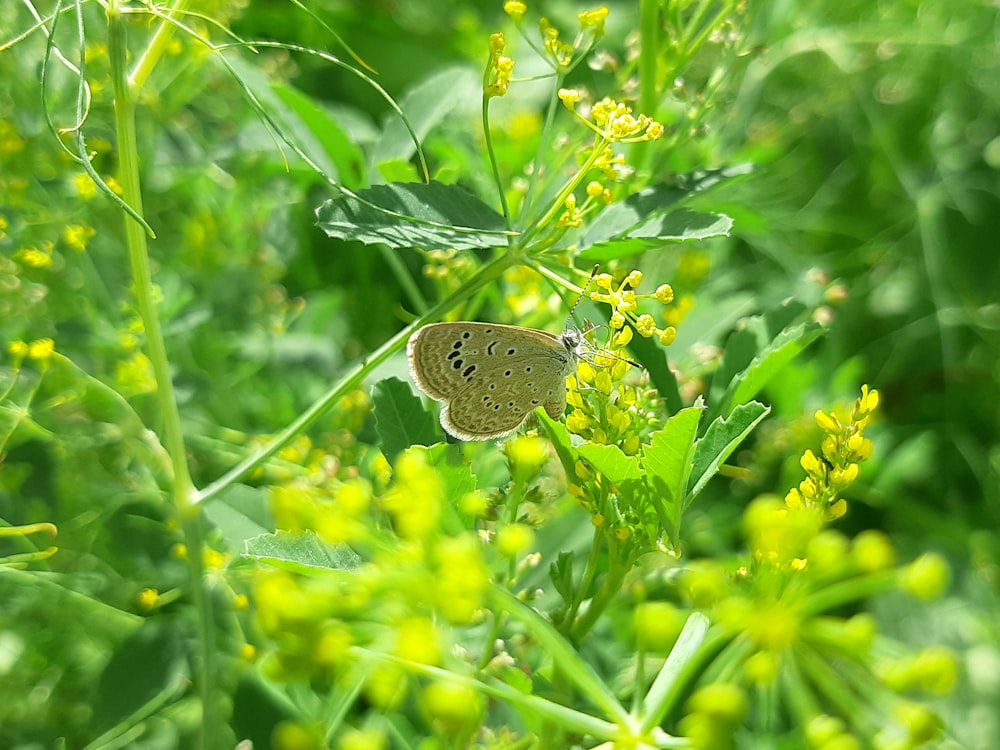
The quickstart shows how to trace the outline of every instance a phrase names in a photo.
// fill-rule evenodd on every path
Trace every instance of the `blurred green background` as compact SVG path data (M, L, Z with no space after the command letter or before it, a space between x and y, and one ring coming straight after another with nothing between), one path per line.
M736 228L727 240L648 252L637 263L652 278L671 281L695 300L671 356L683 373L697 370L699 345L721 346L739 319L793 299L820 308L830 332L766 389L776 413L739 460L752 471L740 483L718 484L692 517L692 548L709 550L734 534L740 508L756 493L796 483L798 457L813 438L812 412L854 399L863 382L882 393L881 420L871 432L877 450L854 493L844 529L884 528L905 559L934 548L954 564L952 596L903 624L896 602L877 610L915 642L944 642L979 660L997 662L1000 492L1000 73L998 8L973 1L791 3L746 3L731 46L708 46L677 76L671 66L670 32L665 30L657 88L670 94L656 115L674 134L644 165L653 179L752 162L754 171L700 197L697 206L732 215ZM290 168L230 75L193 42L183 41L155 71L139 107L146 211L160 238L151 244L170 352L199 485L212 480L236 458L224 445L281 428L318 397L347 365L400 329L409 308L393 267L373 248L330 241L313 227L313 209L331 191L286 148ZM48 336L79 368L118 389L152 428L158 427L130 299L118 212L88 187L46 129L37 80L45 45L38 34L0 54L0 287L0 329L4 342ZM8 448L0 491L0 516L12 523L51 520L61 527L62 567L76 574L80 591L124 608L147 583L163 589L184 575L155 526L166 513L144 492L81 497L71 491L81 476L112 487L123 474L56 449L39 437ZM234 55L236 69L292 133L344 184L354 189L408 168L384 102L358 77L317 59L266 49L260 56ZM378 74L375 79L406 108L406 92L446 70L453 85L480 77L489 33L504 28L517 58L520 47L497 3L417 2L322 2L311 6ZM14 632L47 634L1 661L8 726L59 721L70 730L90 720L78 713L114 633L77 622L60 622L50 604L7 587L0 625ZM443 98L451 111L423 136L433 175L462 183L488 201L477 104ZM349 60L326 31L286 3L267 1L200 8L247 39L271 38L323 49ZM967 747L988 748L1000 741L1000 685L974 668L947 716ZM85 134L100 174L115 174L102 21L96 7L86 7L88 74L97 85ZM518 117L535 114L538 102L515 88L499 110L498 147L512 174L519 169ZM345 462L375 440L370 420L336 410L321 422ZM55 720L16 678L28 664L59 673ZM604 45L624 61L626 38L639 24L636 4L614 2ZM73 121L73 77L56 65L51 72L48 104L60 125ZM22 7L0 6L4 40L34 23ZM574 82L614 95L615 76L606 70L580 69ZM579 6L555 1L531 10L571 20ZM416 253L400 253L402 266L417 276L423 261ZM49 255L45 266L25 262L25 247ZM96 512L112 533L98 535L91 523ZM311 124L303 118L303 97L315 111Z

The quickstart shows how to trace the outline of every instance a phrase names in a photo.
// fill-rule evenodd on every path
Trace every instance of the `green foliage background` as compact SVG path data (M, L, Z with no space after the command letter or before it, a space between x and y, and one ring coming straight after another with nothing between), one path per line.
M682 61L669 24L681 5L663 2L657 90L674 90L672 105L654 113L674 135L669 149L650 143L634 158L655 182L689 173L752 164L754 169L691 198L690 206L734 218L730 237L664 246L638 254L634 266L695 300L668 354L695 394L717 365L705 347L721 348L745 319L794 303L821 311L827 334L773 378L759 397L773 414L729 461L743 470L735 480L715 478L686 517L685 555L726 559L739 546L740 514L755 495L792 488L802 476L798 457L819 439L811 414L853 401L862 382L880 389L883 405L870 433L877 450L853 488L843 530L881 529L906 560L936 550L952 565L952 586L943 600L920 607L890 593L869 603L883 631L916 648L937 642L952 647L968 667L954 693L936 705L948 728L938 747L992 748L1000 741L1000 687L981 665L999 661L997 619L1000 500L1000 262L1000 75L997 9L981 2L748 2L736 43ZM0 551L13 563L0 568L0 747L105 747L130 739L142 747L186 746L198 721L182 680L196 614L189 605L189 568L175 551L185 538L165 493L171 467L153 436L163 429L133 295L120 210L88 184L46 126L46 111L61 126L75 121L75 78L61 65L48 65L45 105L40 102L44 37L36 33L0 51L0 332L3 343L53 338L58 353L43 372L28 362L15 378L9 352L2 376L0 515L4 525L55 523L57 554L19 570L15 556L48 547L38 535L0 537ZM143 89L138 118L145 219L158 235L149 250L194 485L205 487L311 406L346 370L386 342L417 312L412 285L433 296L420 254L330 238L317 229L314 211L332 189L264 125L233 76L202 47L179 34ZM495 204L478 127L480 72L489 34L510 25L497 3L419 2L397 4L324 3L309 6L369 65L415 127L434 178ZM346 189L418 178L412 144L386 103L363 79L318 57L265 48L231 55L235 72L274 117L274 124ZM263 485L308 473L302 455L322 451L336 467L370 472L379 440L368 404L356 398L326 411L310 428L312 449L284 454L205 511L233 554L211 623L222 695L234 737L252 736L265 747L277 722L306 712L238 659L242 633L253 633L252 613L236 611L226 597L250 591L252 561L240 559L242 539L272 530ZM245 39L275 39L348 57L328 32L290 4L259 2L198 7ZM103 11L85 3L87 72L94 94L84 132L94 168L105 179L118 173ZM516 84L497 106L496 149L508 182L532 154L517 117L539 112L543 94ZM514 318L504 290L494 289L464 311L480 319L536 326L553 324L545 311ZM612 2L605 46L620 55L639 23L640 5ZM35 23L23 6L0 6L2 42ZM616 81L613 73L580 66L569 83L604 93ZM580 518L570 516L541 532L552 550L579 531ZM372 373L365 387L407 370L401 353ZM418 746L420 728L396 727L393 746ZM136 603L146 588L164 596L154 616ZM579 7L550 2L539 12L572 20ZM146 22L130 19L130 51L138 53ZM479 451L484 477L502 458ZM762 734L741 736L739 746L766 746ZM26 247L49 257L43 266L26 262ZM84 250L73 243L89 227ZM669 73L683 62L683 82Z

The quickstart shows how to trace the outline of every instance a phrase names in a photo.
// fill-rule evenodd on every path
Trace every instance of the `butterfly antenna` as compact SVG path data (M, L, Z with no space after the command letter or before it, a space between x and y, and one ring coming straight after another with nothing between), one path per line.
M571 308L567 317L566 328L569 328L573 321L573 317L576 310L584 298L599 269L599 264L595 264L590 275L587 282L584 286Z

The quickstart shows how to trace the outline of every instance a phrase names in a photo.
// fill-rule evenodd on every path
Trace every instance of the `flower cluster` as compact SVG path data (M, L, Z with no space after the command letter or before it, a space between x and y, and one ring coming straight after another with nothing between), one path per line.
M566 197L564 204L565 210L557 220L557 227L563 228L578 227L582 225L585 216L612 202L612 192L601 183L597 181L590 181L585 189L587 197L583 205L579 205L576 195L572 193Z
M621 332L620 336L626 339L621 345L626 345L631 336L629 329L624 328L626 321L642 336L647 338L656 337L662 345L667 346L675 340L677 332L675 327L668 325L664 328L659 328L653 315L646 313L638 314L638 301L645 299L654 299L663 305L669 305L674 299L674 292L669 284L661 284L653 294L636 294L635 289L642 282L643 274L637 270L632 270L617 287L613 289L613 280L609 274L598 274L594 281L599 290L590 293L590 297L593 301L611 305L613 312L609 322L612 329Z
M539 19L539 29L542 39L542 47L540 51L552 64L557 71L564 74L569 72L572 68L604 33L606 19L609 12L608 7L602 6L595 9L579 12L577 17L580 25L577 35L572 43L562 40L559 30L545 17ZM527 4L519 0L508 0L503 4L504 11L519 28L527 9Z
M13 341L8 344L7 349L14 359L14 368L20 367L21 362L27 359L43 363L49 359L54 352L54 341L50 338L44 338L27 343L19 340Z
M299 576L283 571L260 571L255 588L259 628L273 640L275 648L267 657L266 668L274 676L283 679L304 676L334 678L352 657L352 647L370 648L405 662L441 666L451 659L446 625L472 623L480 616L489 575L483 539L473 531L454 527L455 512L478 518L486 506L478 492L467 493L451 506L456 490L451 478L436 467L433 449L412 448L397 458L390 483L383 487L379 477L332 480L320 488L308 488L301 480L272 490L272 509L279 528L313 528L328 545L348 544L365 559L352 570L330 570L326 576ZM403 665L381 662L371 672L365 685L367 699L384 710L399 704L410 689L408 673ZM381 515L384 523L372 522Z
M846 503L838 494L858 477L859 464L871 456L873 448L871 441L862 435L879 401L878 390L870 390L866 384L862 389L862 396L856 401L848 422L844 424L834 415L819 411L815 414L816 422L825 434L821 449L821 458L808 449L802 456L801 465L808 475L799 485L788 492L784 501L790 507L816 507L824 509L830 519L840 518L846 511Z
M730 647L721 647L713 671L722 675L744 674L742 684L713 683L696 693L680 726L697 748L725 747L744 713L751 693L758 690L765 700L784 700L810 748L861 747L860 737L874 737L877 748L914 748L934 737L940 725L930 708L911 699L909 694L917 690L933 696L952 691L958 677L955 657L949 650L934 646L912 654L879 633L875 620L866 612L843 618L839 611L878 592L897 590L925 599L941 595L948 578L945 563L938 555L926 555L907 565L897 567L891 541L879 531L866 531L851 539L827 527L828 503L786 502L767 495L750 504L743 519L752 561L735 576L715 561L696 562L687 568L681 588L691 606L712 612L718 643L728 642ZM824 414L819 422L829 428L823 454L831 456L825 486L836 467L843 471L847 454L855 462L872 454L870 442L863 447L856 439L877 404L877 393L864 387L847 426L833 433L835 419ZM874 708L886 717L875 724L862 708ZM704 700L704 691L712 686L717 692L712 701ZM797 701L802 694L815 697L809 701Z
M490 36L490 53L484 76L484 92L487 97L504 96L508 91L511 75L515 64L513 60L503 54L505 47L505 40L502 33L495 33Z
M609 143L630 143L657 140L663 136L664 129L661 123L644 114L633 116L632 109L623 103L607 97L592 105L590 112L593 122L576 111L576 104L582 96L577 89L559 89L558 95L563 104L600 137Z

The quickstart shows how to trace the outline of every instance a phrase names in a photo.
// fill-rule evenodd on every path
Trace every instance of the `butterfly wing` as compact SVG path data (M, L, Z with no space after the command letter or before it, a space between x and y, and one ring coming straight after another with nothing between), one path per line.
M522 424L528 413L538 406L543 406L552 418L559 419L566 407L565 377L574 370L577 358L574 350L563 338L532 329L470 322L433 324L421 328L410 339L408 350L411 371L418 386L432 398L446 403L441 414L441 424L451 434L463 440L485 440L510 434Z

